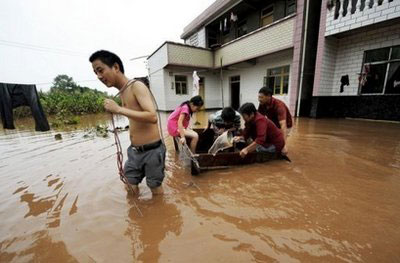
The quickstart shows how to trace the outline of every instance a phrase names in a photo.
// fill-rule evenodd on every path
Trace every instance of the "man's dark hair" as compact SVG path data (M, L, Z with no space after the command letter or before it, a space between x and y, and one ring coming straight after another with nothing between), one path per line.
M235 110L231 107L227 107L222 110L221 117L224 122L234 122L236 115L236 114Z
M271 88L267 87L262 87L259 91L259 93L261 93L265 95L266 96L272 96L273 94L273 90Z
M89 60L91 63L98 59L103 63L110 67L111 67L116 63L117 63L121 72L124 73L124 68L121 59L115 54L109 51L104 50L101 50L97 51L90 56Z
M254 104L252 103L246 103L244 104L240 107L239 112L242 114L251 115L251 113L255 113L254 114L258 111L257 110Z

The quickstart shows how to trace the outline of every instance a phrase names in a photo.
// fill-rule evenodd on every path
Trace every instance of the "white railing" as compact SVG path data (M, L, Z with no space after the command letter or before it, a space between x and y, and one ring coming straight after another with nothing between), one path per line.
M327 5L326 27L325 36L333 35L345 32L351 30L364 27L396 18L400 18L400 0L328 0Z
M329 0L328 3L328 8L335 8L334 19L338 19L341 16L345 17L345 16L349 14L353 14L358 11L362 12L369 8L370 9L374 7L374 6L378 6L382 5L385 1L388 2L393 2L393 0Z

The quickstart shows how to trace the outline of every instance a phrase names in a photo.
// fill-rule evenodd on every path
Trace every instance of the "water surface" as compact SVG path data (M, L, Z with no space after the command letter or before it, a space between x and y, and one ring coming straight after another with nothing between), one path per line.
M278 161L239 167L227 170L210 171L193 178L175 154L170 136L165 138L168 150L166 178L164 182L165 195L153 197L145 184L140 184L141 196L133 199L125 190L117 175L115 148L113 137L104 138L89 134L88 130L96 125L110 125L109 114L82 117L80 125L63 131L35 132L33 121L28 119L16 121L17 130L0 130L0 262L307 262L400 262L400 124L347 120L331 120L297 119L289 141L289 153L292 163ZM129 145L128 132L122 132L120 136L124 151ZM128 124L127 119L119 118L116 125L123 127ZM201 125L205 125L205 114L198 117ZM61 133L62 140L54 139L55 133ZM142 211L143 217L138 214L135 205ZM164 128L166 115L162 114Z

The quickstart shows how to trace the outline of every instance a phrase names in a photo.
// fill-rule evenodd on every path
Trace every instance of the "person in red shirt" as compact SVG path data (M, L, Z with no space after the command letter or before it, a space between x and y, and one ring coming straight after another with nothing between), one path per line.
M288 108L285 103L278 99L272 97L273 92L271 88L263 87L259 90L258 99L259 103L258 112L268 117L282 132L284 136L285 142L287 141L287 137L293 125L292 117ZM286 155L288 151L286 145L285 148L281 151Z
M257 111L253 103L245 103L240 107L239 111L245 121L245 128L242 136L238 136L234 137L234 141L237 142L243 139L247 140L249 138L253 139L253 142L246 147L242 149L240 153L241 157L245 157L248 153L256 151L259 152L277 153L281 153L281 152L285 145L285 141L282 133L271 120L266 117L258 112Z

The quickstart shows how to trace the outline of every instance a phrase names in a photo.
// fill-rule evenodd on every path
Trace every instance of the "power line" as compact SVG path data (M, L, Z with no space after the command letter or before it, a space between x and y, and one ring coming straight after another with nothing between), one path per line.
M32 50L42 52L52 53L65 55L83 57L87 57L87 54L80 52L69 50L56 48L52 48L41 46L24 43L9 41L0 39L0 45L9 46L11 47L20 48Z
M90 80L86 80L74 81L72 82L77 83L89 82L98 81L98 79L94 79ZM41 85L46 85L53 84L54 82L54 81L52 82L40 83L28 82L31 83L35 83L33 84L38 86ZM2 83L8 83L8 81L0 81Z

